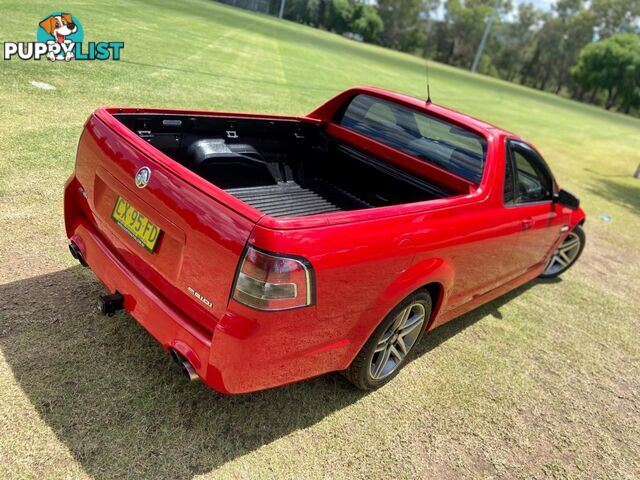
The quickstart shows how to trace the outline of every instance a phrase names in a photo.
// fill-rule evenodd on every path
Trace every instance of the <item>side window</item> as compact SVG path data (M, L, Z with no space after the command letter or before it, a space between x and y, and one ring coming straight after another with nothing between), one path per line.
M487 146L486 139L471 131L421 111L399 104L369 95L359 94L352 99L339 120L340 125L361 134L418 159L435 165L474 183L480 183L483 175Z
M512 192L507 192L507 186L505 182L505 203L507 203L507 194L511 194L512 202L517 204L537 202L549 200L552 198L553 190L553 180L543 160L537 155L535 151L526 145L520 142L509 142L510 159L507 163L507 170L506 175L509 176L509 170L512 169L511 176L515 175L515 182L510 182L514 186Z
M396 120L393 111L387 105L379 103L375 103L368 109L365 115L365 120L370 120L376 122L385 126L389 128L396 128Z

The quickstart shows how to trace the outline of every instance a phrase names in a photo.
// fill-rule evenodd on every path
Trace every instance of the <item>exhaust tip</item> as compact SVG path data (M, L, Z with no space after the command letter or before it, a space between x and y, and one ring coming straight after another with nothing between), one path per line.
M200 380L200 378L196 371L189 361L182 355L174 349L170 349L170 353L172 358L178 365L181 371L186 378L190 381L196 381Z
M77 260L82 266L87 267L88 267L88 265L85 260L78 246L73 242L71 242L68 246L71 254L73 258Z

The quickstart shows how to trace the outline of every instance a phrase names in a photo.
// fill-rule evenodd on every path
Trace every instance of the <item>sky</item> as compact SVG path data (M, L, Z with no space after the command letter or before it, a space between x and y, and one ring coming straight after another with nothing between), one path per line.
M550 10L552 6L556 0L513 0L514 11L516 11L519 4L524 3L532 3L538 8L546 11ZM435 19L442 19L444 16L444 2L441 2L440 8L438 10L435 15Z
M551 6L556 1L552 0L530 0L533 4L539 8L547 10L549 10ZM515 0L514 4L526 3L525 0Z

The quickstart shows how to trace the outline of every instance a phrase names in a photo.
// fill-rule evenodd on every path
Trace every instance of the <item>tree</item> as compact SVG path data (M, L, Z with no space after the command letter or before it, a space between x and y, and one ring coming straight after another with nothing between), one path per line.
M422 9L422 2L419 0L378 0L378 13L384 25L380 38L380 42L383 46L407 52L412 52L424 46L424 31L422 22L420 16Z
M351 0L330 0L327 4L324 25L329 29L338 33L351 32L356 33L362 36L364 41L371 42L376 41L379 37L380 33L383 29L383 23L378 14L375 7Z
M638 31L638 19L640 16L640 0L592 0L591 5L591 9L597 21L596 30L599 38L605 39L617 33L632 33Z
M373 42L377 40L384 27L383 21L378 14L376 8L370 5L365 5L357 2L353 15L351 23L351 31L361 35L365 42Z
M542 17L541 12L530 3L523 3L519 5L516 17L513 22L503 23L496 25L494 34L486 50L493 53L493 62L500 77L510 81L514 81L525 60L531 56L535 42L536 29Z
M284 18L299 23L315 26L321 26L323 18L319 18L320 5L324 0L287 0L285 5ZM277 11L280 7L280 0L272 3L271 11Z
M640 104L640 36L633 34L615 34L611 38L588 44L580 54L578 63L572 70L572 76L577 83L586 89L606 92L605 109L611 109L619 98L621 102L621 109L626 112Z
M552 12L545 13L542 17L542 25L535 35L534 41L535 47L531 56L523 65L521 72L522 83L533 86L542 90L551 90L558 94L563 88L568 86L570 90L574 90L571 80L570 67L576 63L580 50L586 45L593 40L596 18L585 0L558 0ZM574 92L577 97L579 92Z
M594 39L594 30L596 23L596 19L592 11L586 7L586 2L583 0L559 0L555 7L561 24L560 27L563 32L560 48L560 54L557 59L558 63L554 89L554 93L558 94L563 87L571 82L570 69L577 62L580 51L589 43Z
M523 71L524 83L527 83L527 80L530 76L532 81L531 85L541 90L545 90L553 78L557 77L559 68L559 59L562 52L563 36L562 22L558 18L548 13L544 15L545 21L536 38L536 48L531 59Z
M436 59L443 62L466 68L470 67L483 34L486 20L493 14L494 0L446 0L444 21L445 27L438 28L438 35L443 33L447 41L435 40L444 48L437 54ZM503 15L511 10L511 0L502 0L499 9L499 16ZM499 28L500 21L496 21L496 28ZM490 50L487 48L487 55L490 56Z
M326 27L338 33L342 33L351 31L351 24L355 9L355 4L349 0L331 0L328 4L326 19Z

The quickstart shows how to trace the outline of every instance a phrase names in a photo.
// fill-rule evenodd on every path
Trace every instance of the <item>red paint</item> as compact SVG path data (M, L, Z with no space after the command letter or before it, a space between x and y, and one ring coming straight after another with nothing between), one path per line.
M328 134L462 193L450 198L380 208L286 219L269 217L218 188L156 150L115 119L112 113L137 109L100 109L89 119L79 143L77 166L65 189L65 220L68 237L77 243L92 270L111 292L117 290L125 297L125 308L166 348L176 348L191 361L200 377L213 388L224 393L239 393L268 388L346 368L383 317L409 293L434 282L441 292L427 329L431 329L540 275L548 255L564 235L560 230L563 225L574 226L586 217L581 210L573 211L552 202L508 209L502 204L505 139L519 137L462 114L419 100L378 89L360 88L345 91L303 118L216 112L172 112L203 115L293 119L322 125ZM479 185L345 129L331 122L343 102L364 91L455 123L485 137L488 145L485 173ZM265 251L305 257L315 272L315 301L311 306L278 312L256 311L231 299L232 286L240 258L247 242ZM146 253L109 218L116 196L123 196L164 231L153 256ZM152 167L152 179L146 189L136 189L132 179L141 166ZM189 286L213 303L210 308L187 291ZM168 110L143 110L169 114Z

